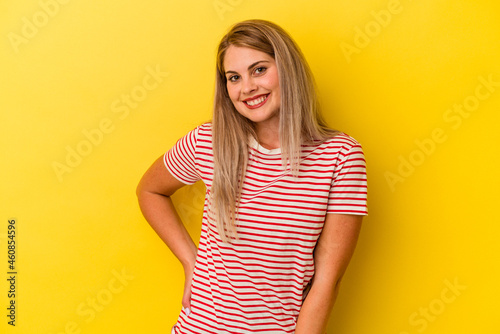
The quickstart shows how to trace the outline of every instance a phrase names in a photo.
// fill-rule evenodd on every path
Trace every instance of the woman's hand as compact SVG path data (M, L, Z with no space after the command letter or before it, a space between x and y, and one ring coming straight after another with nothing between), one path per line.
M189 267L188 267L184 269L185 276L185 280L183 296L182 301L182 306L188 316L189 316L190 312L191 303L191 287L194 269L195 268Z

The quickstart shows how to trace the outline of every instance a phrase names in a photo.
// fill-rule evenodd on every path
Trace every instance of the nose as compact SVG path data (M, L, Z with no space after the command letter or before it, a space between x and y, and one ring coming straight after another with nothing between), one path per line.
M251 93L257 89L257 86L255 80L251 77L247 77L249 78L243 78L242 83L242 93L246 95L250 94Z

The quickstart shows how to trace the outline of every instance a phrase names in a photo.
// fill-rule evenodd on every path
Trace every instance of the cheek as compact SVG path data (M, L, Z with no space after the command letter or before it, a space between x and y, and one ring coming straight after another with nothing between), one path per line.
M234 87L229 87L228 85L227 90L230 100L234 102L238 99L239 94L238 93Z
M268 89L279 90L279 78L276 72L272 72L274 73L268 73L272 75L266 76L266 77L263 82L263 83Z

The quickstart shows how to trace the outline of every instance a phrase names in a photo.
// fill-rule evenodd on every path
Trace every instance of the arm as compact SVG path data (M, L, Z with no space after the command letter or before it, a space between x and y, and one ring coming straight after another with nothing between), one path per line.
M315 268L315 273L310 290L302 306L297 322L295 334L321 334L325 332L329 316L335 302L338 293L341 280L352 256L356 245L361 226L363 216L335 214L327 214L324 227L317 244L314 252Z
M143 176L137 188L136 192L141 210L145 218L154 230L179 260L183 266L186 278L182 303L183 307L190 307L190 287L197 249L195 244L180 219L172 203L170 196L178 189L186 185L173 177L164 164L163 156L156 160Z

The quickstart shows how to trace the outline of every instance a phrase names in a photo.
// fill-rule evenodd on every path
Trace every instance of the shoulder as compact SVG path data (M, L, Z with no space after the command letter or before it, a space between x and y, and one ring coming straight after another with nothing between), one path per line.
M212 123L210 122L206 122L197 126L193 131L194 132L195 132L197 137L200 136L207 137L211 137L212 135Z
M308 145L303 145L301 154L303 159L301 163L305 165L311 164L320 165L328 165L337 168L337 166L343 165L346 161L357 160L364 160L364 154L361 145L357 140L343 132L340 132L324 140L318 140Z
M350 148L358 146L361 147L361 145L357 140L345 133L341 132L340 133L324 141L325 144L329 146L340 146L346 148Z
M212 142L212 134L213 136L212 129L212 124L211 122L207 122L200 125L195 129L196 133L197 141L206 142Z
M212 132L212 126L211 122L207 122L199 125L194 128L187 133L186 133L184 137L179 140L186 140L191 141L196 143L199 140L206 140L210 138L211 140Z
M211 132L212 130L212 124L210 121L208 122L203 123L196 128L199 129L202 131L207 132Z
M344 154L353 151L362 151L361 144L357 140L345 133L339 131L339 133L323 141L319 141L314 144L310 149L317 150L326 153L334 154L339 153Z

